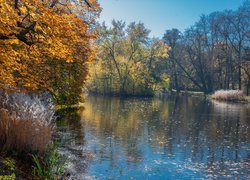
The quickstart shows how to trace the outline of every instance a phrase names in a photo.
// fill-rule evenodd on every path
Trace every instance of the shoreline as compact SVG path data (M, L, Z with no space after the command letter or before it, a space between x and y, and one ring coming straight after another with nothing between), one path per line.
M194 91L181 91L178 93L174 90L171 92L169 92L159 93L152 96L139 95L135 95L121 96L118 94L109 94L91 93L85 93L87 97L88 96L98 96L110 98L120 98L124 99L129 98L155 98L153 97L162 98L168 98L174 96L181 96L196 97L200 97L209 100L214 100L224 102L233 103L237 103L250 104L250 96L245 96L245 94L242 98L238 99L228 99L212 98L212 94L205 94L204 92ZM79 108L83 107L84 109L84 103L80 105L75 105L66 107L66 108L77 107Z

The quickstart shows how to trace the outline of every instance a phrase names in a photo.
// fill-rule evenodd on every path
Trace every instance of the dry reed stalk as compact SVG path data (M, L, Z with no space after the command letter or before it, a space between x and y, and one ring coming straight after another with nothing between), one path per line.
M54 111L52 103L49 101L43 101L37 96L31 96L24 94L19 93L13 94L0 93L0 147L3 147L9 150L14 149L18 151L22 151L31 150L35 151L44 152L47 145L51 143L52 139L52 135L54 131Z
M228 101L243 100L244 98L243 91L237 90L219 90L215 92L214 93L211 97L213 98L211 99L222 100Z

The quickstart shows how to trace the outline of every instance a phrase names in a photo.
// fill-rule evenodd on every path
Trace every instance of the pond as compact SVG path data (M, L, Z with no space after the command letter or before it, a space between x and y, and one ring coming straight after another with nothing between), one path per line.
M206 101L201 98L189 97L177 97L169 99L150 98L128 99L97 97L90 96L86 98L85 109L80 114L80 120L71 120L72 116L68 117L58 125L63 138L63 142L60 151L69 158L68 168L73 179L155 179L178 179L225 178L250 179L250 105L244 104L233 104L222 102L210 101Z

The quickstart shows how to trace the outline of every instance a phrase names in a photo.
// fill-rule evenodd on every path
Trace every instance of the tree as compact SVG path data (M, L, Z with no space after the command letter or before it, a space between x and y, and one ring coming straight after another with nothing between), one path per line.
M95 38L95 34L91 33L90 29L100 11L100 7L96 0L83 1L79 0L74 0L70 1L66 0L51 0L47 1L33 0L22 1L18 0L13 1L9 0L0 0L0 88L8 90L14 87L26 91L41 91L46 90L51 92L57 100L62 95L60 91L68 97L61 103L75 103L75 100L72 101L68 99L71 96L63 93L66 91L70 94L78 97L81 91L87 72L87 62L92 61L94 53L91 44L91 40Z
M203 15L201 16L199 21L185 31L181 37L179 31L174 29L166 31L163 39L171 48L170 55L167 62L168 71L170 75L171 82L171 86L178 90L182 89L197 90L206 93L210 93L215 90L220 89L246 89L246 93L248 94L249 88L249 71L250 73L248 58L247 59L250 46L250 38L249 34L250 30L250 2L246 1L235 11L229 10L231 11L214 12L207 16Z
M176 51L178 51L180 47L181 33L178 29L172 29L166 31L163 37L163 41L171 47L170 52L169 50L168 64L170 73L169 73L172 78L171 77L170 85L170 89L175 88L177 91L178 92L180 91L179 78L178 73L179 69L176 61L179 61L178 52Z
M93 91L106 94L133 95L152 95L154 89L152 85L155 84L157 78L155 71L157 62L163 57L167 56L168 47L161 41L156 39L152 40L148 37L150 31L146 29L143 23L137 23L133 22L126 26L124 21L114 21L113 19L111 28L107 28L103 23L99 28L100 35L96 42L96 44L98 51L97 59L91 67L92 71L88 85L89 91Z

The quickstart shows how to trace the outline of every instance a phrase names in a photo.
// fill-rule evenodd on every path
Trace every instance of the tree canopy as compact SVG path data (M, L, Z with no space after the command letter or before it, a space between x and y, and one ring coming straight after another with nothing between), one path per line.
M87 83L89 91L98 93L126 95L152 95L156 89L160 87L160 85L163 73L160 73L159 65L163 64L164 60L168 55L168 50L169 48L162 40L149 38L149 30L145 27L143 23L137 23L133 22L126 26L125 22L113 20L110 29L104 23L98 27L99 35L96 41L98 52L96 61L90 66L90 77L88 83Z
M202 15L198 22L197 22L183 33L176 29L167 30L162 40L171 47L170 53L167 63L167 72L171 75L170 87L178 91L187 89L209 93L219 89L235 89L244 90L246 94L249 94L250 88L250 64L249 60L250 44L250 5L249 1L247 1L235 11L229 11L215 12L208 15Z
M17 0L0 0L0 88L7 89L14 87L25 90L49 90L52 94L56 96L58 89L78 89L82 87L87 71L86 63L93 60L94 52L90 44L95 35L91 29L101 9L96 0L80 1L82 0ZM70 87L73 83L74 87Z

